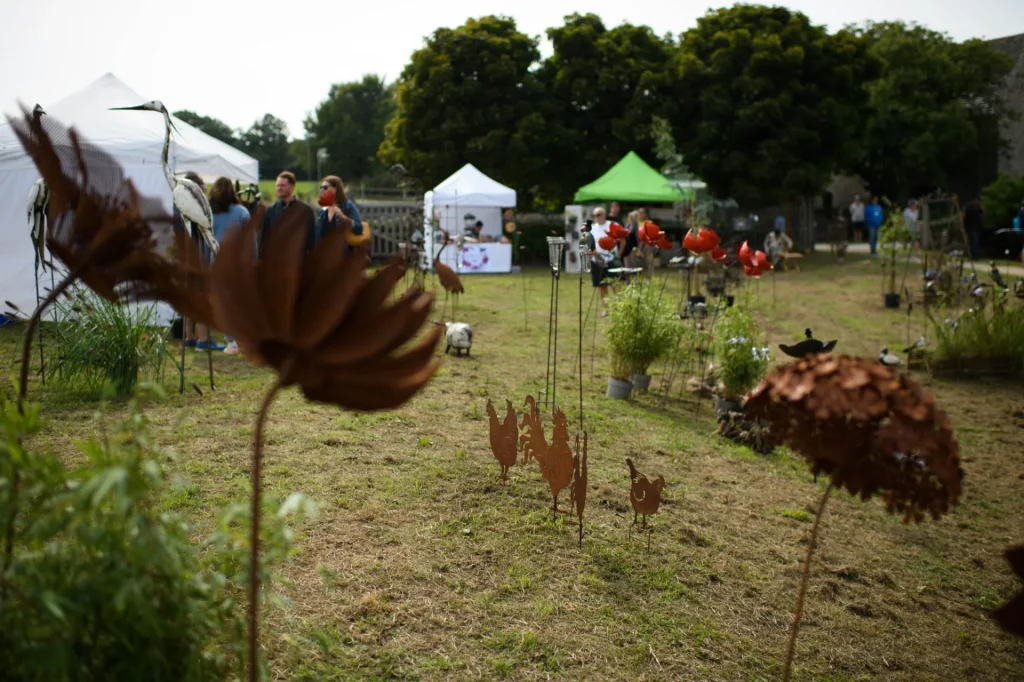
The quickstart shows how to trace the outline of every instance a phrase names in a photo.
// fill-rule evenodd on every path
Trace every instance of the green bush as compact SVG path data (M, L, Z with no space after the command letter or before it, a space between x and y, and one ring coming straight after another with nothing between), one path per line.
M982 190L982 202L984 210L984 226L987 231L994 231L1013 227L1013 219L1019 210L1024 196L1024 177L1014 179L1006 173L1000 173L996 180Z
M971 309L958 316L951 311L944 315L941 310L930 318L936 342L934 356L938 360L958 360L982 358L1017 358L1024 362L1024 307L1007 303L1002 303L979 310ZM1005 299L1006 294L1000 292L995 295Z
M5 401L0 407L0 545L6 549L0 568L0 668L6 681L132 680L203 681L241 677L246 649L245 606L248 518L243 508L230 510L205 546L190 540L193 530L176 514L167 510L163 497L173 488L165 467L171 456L155 448L146 421L133 404L130 415L110 431L79 446L84 459L68 468L49 452L28 451L23 443L40 428L37 409L30 406L22 416L14 404ZM267 525L261 569L286 553L288 536L279 511ZM286 511L302 506L292 498L281 507Z
M725 387L725 399L736 399L744 395L757 385L764 376L770 360L763 333L754 318L741 308L730 307L722 314L716 330L717 375Z
M117 396L131 395L141 376L162 381L165 358L168 354L165 331L158 326L156 305L125 305L113 304L86 289L79 288L69 301L59 301L55 304L59 321L51 325L52 347L51 374L65 387L80 387L96 392L108 384Z
M651 363L675 350L680 338L682 323L675 311L672 299L659 293L661 289L639 280L635 280L609 301L609 327L607 332L609 347L612 358L612 377L627 382L630 374L645 374Z

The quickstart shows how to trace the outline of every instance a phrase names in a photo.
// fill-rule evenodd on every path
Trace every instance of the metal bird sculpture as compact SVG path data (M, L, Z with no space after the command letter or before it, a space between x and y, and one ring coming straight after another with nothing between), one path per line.
M909 353L915 349L924 347L926 344L926 339L923 335L911 345L903 350L903 354Z
M206 195L197 184L187 179L175 177L169 163L169 153L172 130L177 131L164 104L157 99L132 107L115 107L111 110L130 110L151 111L163 114L165 126L165 139L161 157L162 166L168 183L172 191L174 205L186 220L198 230L201 237L214 255L218 252L219 246L212 232L213 220L213 212Z
M994 261L990 263L990 275L995 285L1002 289L1007 290L1009 288L1004 281L998 268Z
M787 355L794 358L801 359L808 355L831 352L837 344L837 340L832 340L826 343L820 341L813 338L812 334L812 330L808 328L805 332L806 339L798 343L791 346L783 344L779 344L779 348Z
M890 353L887 347L884 347L881 351L878 357L880 363L885 366L894 367L901 365L901 359L896 355Z

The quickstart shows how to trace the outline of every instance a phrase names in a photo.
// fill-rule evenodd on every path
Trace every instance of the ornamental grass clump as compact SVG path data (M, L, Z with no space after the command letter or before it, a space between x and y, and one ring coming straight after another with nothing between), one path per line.
M631 374L645 374L652 363L672 351L679 338L678 328L682 325L674 310L674 303L653 287L637 281L626 287L609 302L609 314L608 342L612 363L612 378L629 382Z
M936 406L933 397L912 380L871 359L819 354L776 369L748 398L747 415L768 420L775 438L805 458L815 476L826 474L830 479L817 513L808 546L785 665L784 680L789 678L811 560L824 507L833 488L840 487L865 500L880 494L889 512L902 515L904 522L920 522L927 514L936 519L949 512L960 498L963 473L959 463L958 446L946 414Z

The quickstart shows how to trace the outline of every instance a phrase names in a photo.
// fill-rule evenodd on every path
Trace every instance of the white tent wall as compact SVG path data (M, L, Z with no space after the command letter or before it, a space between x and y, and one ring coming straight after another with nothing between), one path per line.
M161 114L144 111L110 111L109 107L134 106L153 98L141 96L109 73L84 88L51 105L43 105L47 115L77 129L85 139L112 155L122 166L141 194L159 198L168 212L173 209L171 194L160 161L165 133L164 122ZM29 190L39 176L31 158L26 155L9 124L5 122L0 127L0 300L12 301L24 312L35 308L34 257L26 206ZM170 164L179 173L195 171L209 183L221 175L244 182L256 182L258 178L258 162L244 153L173 117L180 135L171 136ZM169 309L161 305L162 317L169 316Z
M30 170L18 170L0 171L0 299L13 302L27 317L36 307L35 271L35 256L30 234L26 202L30 187L38 178L38 173L33 165ZM141 194L160 198L163 207L170 213L173 209L171 193L160 166L147 165L124 168L126 174L132 181ZM49 272L44 274L40 267L39 282L40 296L45 295L45 289L51 286ZM171 308L161 305L161 316L164 321L171 319ZM50 256L47 252L44 257L49 260Z

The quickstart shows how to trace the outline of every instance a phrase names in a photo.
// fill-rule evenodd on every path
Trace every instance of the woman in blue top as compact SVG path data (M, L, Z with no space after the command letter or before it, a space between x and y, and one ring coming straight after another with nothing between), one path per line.
M219 177L212 186L209 199L213 214L213 230L214 236L218 243L222 242L229 231L233 228L246 223L250 220L250 213L245 207L241 205L235 191L233 183L227 177ZM226 354L237 354L239 350L237 343L232 337L225 335L228 345L223 349Z
M336 203L321 210L317 217L316 224L316 237L317 241L321 240L330 233L340 229L349 231L354 235L359 236L363 234L363 226L358 209L354 203L348 199L340 177L331 175L324 178L320 184L320 194L333 189Z
M868 229L870 251L872 255L877 254L877 247L880 228L884 221L884 213L877 196L873 196L870 204L865 207L864 212L864 221Z

